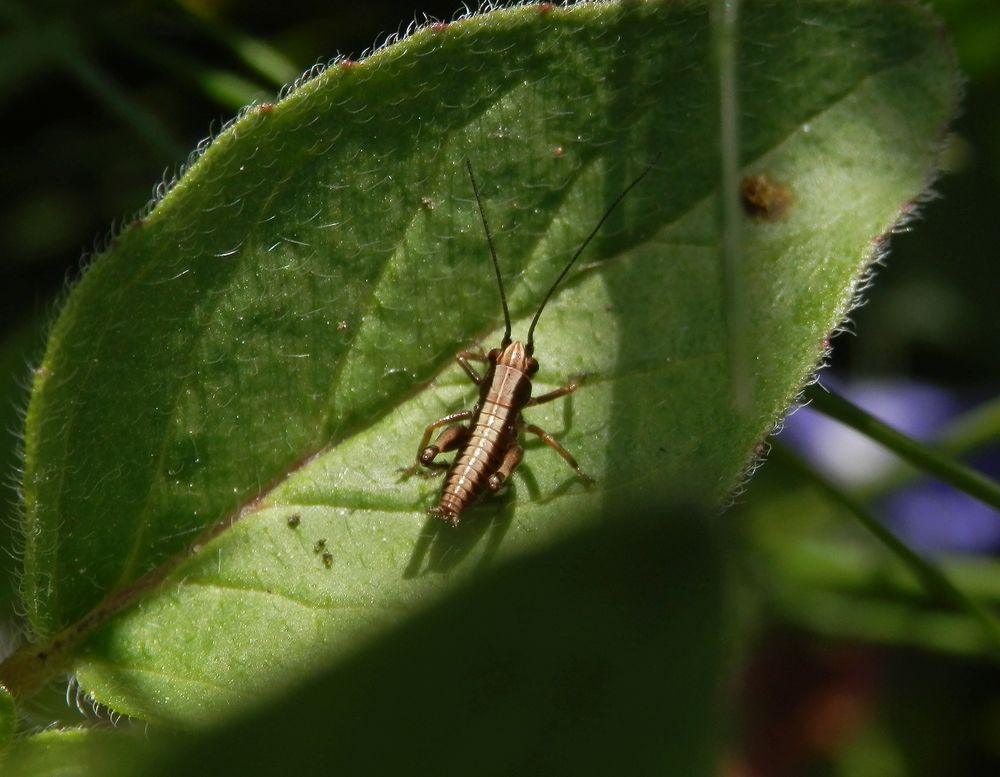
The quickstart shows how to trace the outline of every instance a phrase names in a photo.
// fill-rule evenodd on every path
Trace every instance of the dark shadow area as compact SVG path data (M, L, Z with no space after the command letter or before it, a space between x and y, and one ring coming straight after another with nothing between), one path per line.
M672 506L647 504L648 512L637 511L587 529L544 550L527 554L481 575L362 652L310 679L294 692L237 721L186 741L168 760L153 764L147 775L314 774L556 775L663 774L703 777L718 774L716 700L724 649L719 569L706 516ZM474 518L466 529L450 533L456 538L479 531Z
M511 524L514 500L507 494L496 496L469 509L458 526L450 526L435 515L429 514L403 574L404 579L412 579L424 574L447 574L482 544L482 555L477 565L484 568L490 566Z

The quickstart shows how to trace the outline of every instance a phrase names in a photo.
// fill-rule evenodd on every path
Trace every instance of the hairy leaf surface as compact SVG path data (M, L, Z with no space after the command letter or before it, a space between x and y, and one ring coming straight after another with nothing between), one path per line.
M131 715L190 723L243 704L315 663L346 653L496 555L541 546L624 500L665 489L721 503L738 485L762 440L814 369L830 331L841 321L882 236L926 185L953 101L952 59L931 19L907 3L758 0L742 7L738 78L746 181L720 181L717 97L708 8L698 2L526 6L426 28L358 63L337 63L272 106L253 107L219 135L147 217L124 230L74 289L55 327L34 387L27 428L24 599L39 640L50 644L0 674L11 686L51 664L70 667L95 698ZM427 422L474 403L475 390L450 360L459 348L495 345L502 330L497 289L463 161L474 164L511 297L515 337L521 337L544 292L613 199L654 158L655 168L612 215L540 320L536 394L583 374L584 386L569 400L531 410L528 419L555 433L599 482L586 488L553 452L533 443L508 494L479 504L457 532L427 520L441 482L401 476ZM719 260L719 191L739 186L752 213L742 229L753 402L745 413L731 407Z

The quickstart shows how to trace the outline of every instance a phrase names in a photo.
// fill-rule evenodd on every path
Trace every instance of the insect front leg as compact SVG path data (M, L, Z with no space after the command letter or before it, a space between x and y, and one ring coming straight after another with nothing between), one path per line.
M525 424L525 430L537 436L546 444L557 452L576 472L581 479L588 483L592 483L596 482L594 478L583 471L573 456L551 435L539 427L533 424Z
M455 355L455 359L470 378L477 386L482 384L482 378L469 361L488 362L487 356L479 352L461 351Z
M579 383L575 381L571 381L565 385L554 390L530 399L525 406L532 406L547 403L573 393L579 388Z
M432 468L446 468L448 464L435 462L436 456L443 452L454 450L462 445L468 436L469 430L462 426L454 426L442 432L433 445L429 445L430 439L434 431L438 428L466 420L472 417L474 410L464 410L449 414L428 425L425 429L418 447L417 462L403 472L403 478L409 477L416 473L421 466Z

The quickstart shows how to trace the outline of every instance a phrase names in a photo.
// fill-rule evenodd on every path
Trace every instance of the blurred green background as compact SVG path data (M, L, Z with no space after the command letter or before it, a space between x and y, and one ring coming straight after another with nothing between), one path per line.
M120 219L128 219L148 202L155 182L172 176L198 142L248 102L273 100L282 84L339 53L354 58L424 15L447 20L458 10L455 1L339 3L289 0L279 4L230 0L77 3L70 0L0 1L0 102L5 117L0 155L0 228L4 237L0 273L0 426L8 436L0 451L5 483L3 546L10 544L9 524L16 518L16 435L32 363L41 353L44 329L64 291ZM732 554L743 647L730 692L733 732L724 770L729 777L967 775L1000 773L1000 678L993 658L947 631L963 624L934 626L940 612L888 588L889 595L853 578L885 561L866 535L850 528L808 488L779 466L766 466L719 527ZM961 406L995 397L1000 381L1000 319L995 308L1000 285L998 191L1000 180L1000 4L973 0L932 1L952 37L966 78L963 106L944 154L946 170L906 231L897 235L864 305L851 316L851 335L834 338L831 372L847 383L875 379L890 385L929 385L948 393ZM865 627L865 603L920 617L922 637ZM991 559L964 569L991 591L999 574ZM817 575L806 551L838 568L811 589L804 568ZM1 619L14 622L11 582L0 580ZM815 603L845 601L847 615L816 618Z

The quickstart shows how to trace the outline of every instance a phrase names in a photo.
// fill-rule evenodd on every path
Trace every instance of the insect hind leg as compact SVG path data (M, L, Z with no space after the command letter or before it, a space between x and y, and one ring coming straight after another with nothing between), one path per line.
M419 454L419 463L426 467L447 468L447 463L434 461L440 453L455 450L463 446L469 438L470 430L463 426L452 426L445 429L438 437L434 444L425 446Z
M436 468L446 468L447 464L435 462L436 456L442 452L453 450L460 447L468 433L467 428L460 426L455 426L441 433L434 445L428 445L435 429L460 422L472 417L474 410L465 410L449 414L428 425L425 429L418 447L417 459L415 463L402 471L401 479L405 479L417 473L421 467Z
M488 485L491 491L497 492L503 485L521 461L523 457L523 448L515 444L507 450L499 467L488 479Z

